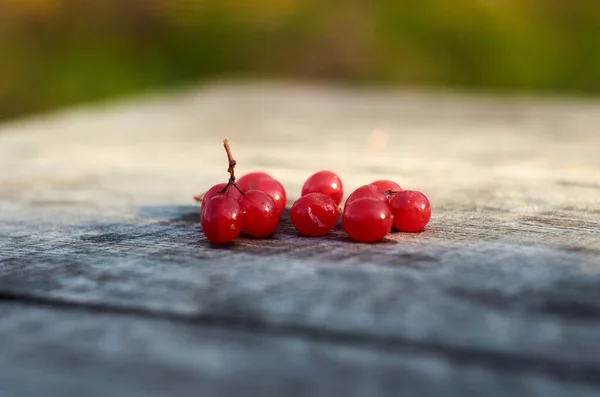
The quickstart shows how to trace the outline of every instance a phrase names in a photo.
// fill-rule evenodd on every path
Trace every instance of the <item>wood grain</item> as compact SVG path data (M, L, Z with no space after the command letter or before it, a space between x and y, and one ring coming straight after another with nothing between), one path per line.
M204 384L208 394L237 395L245 387L251 394L322 395L394 395L399 388L420 395L590 395L599 393L600 364L600 107L597 103L342 90L333 88L268 85L217 85L167 97L71 111L8 125L0 129L0 302L9 324L0 328L1 340L22 358L33 340L39 340L40 352L20 361L21 377L4 376L7 395L27 395L43 389L54 395L75 395L84 387L93 395L188 395ZM339 171L347 191L378 178L394 178L405 188L422 189L432 200L433 218L425 233L394 234L378 245L351 243L339 227L322 239L299 238L285 213L273 239L257 240L244 237L226 249L209 246L202 234L191 196L226 178L227 161L219 141L226 136L231 142L240 172L262 168L282 180L292 201L309 173L325 168ZM140 345L118 352L108 343L76 343L87 334L110 335L112 327L139 331L115 337L115 346ZM148 388L139 379L159 374L167 389ZM201 355L209 345L221 364L218 374ZM83 362L81 371L94 371L73 378L70 374L73 362ZM61 318L62 330L55 334L49 318ZM6 357L0 373L14 374ZM31 373L40 376L38 383L22 383ZM235 367L255 364L251 371L235 371ZM28 326L39 330L24 338Z
M351 343L307 340L291 336L241 331L218 327L203 327L130 315L35 307L19 304L1 304L0 309L3 321L0 327L0 344L3 354L0 360L0 391L3 395L63 397L78 396L163 396L230 395L343 396L396 395L403 385L410 384L410 394L457 396L469 395L475 390L487 390L486 395L501 397L510 394L533 396L544 395L567 395L594 396L597 391L593 387L563 382L536 373L526 377L516 372L492 370L476 365L451 361L434 353L418 353L409 348L397 351L367 348Z

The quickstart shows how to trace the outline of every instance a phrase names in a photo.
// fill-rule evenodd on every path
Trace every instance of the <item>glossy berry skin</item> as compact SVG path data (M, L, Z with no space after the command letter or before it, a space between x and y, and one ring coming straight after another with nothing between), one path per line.
M236 182L238 186L241 190L245 192L254 188L251 186L259 180L264 179L275 179L270 175L261 171L256 171L243 175L242 177L238 178Z
M307 179L303 186L301 195L303 196L309 193L314 193L314 192L326 194L334 201L336 205L340 204L343 198L343 185L338 175L330 171L319 171Z
M376 186L378 189L382 194L386 194L386 192L390 190L395 191L402 191L402 188L396 183L390 180L379 180L372 182L371 185Z
M306 236L313 237L322 236L330 232L337 223L338 219L339 209L333 200L327 195L320 193L309 193L296 200L292 206L290 212L291 220L294 226L299 233Z
M202 229L207 239L214 244L223 244L231 242L239 235L243 228L244 222L244 218L242 208L238 200L223 194L218 194L210 199L203 208L201 223Z
M250 184L248 190L259 190L263 191L272 197L277 205L280 214L285 208L287 203L287 195L285 189L282 184L278 181L270 177L264 177L254 181L254 182Z
M390 204L390 208L394 217L393 225L399 230L403 232L417 232L423 230L430 220L431 214L431 209L429 201L423 193L416 191L406 190L400 192L393 197Z
M362 198L369 197L377 199L381 201L386 201L386 197L385 194L381 193L377 187L373 185L363 185L350 194L350 196L346 200L345 206L358 199Z
M218 194L218 192L222 190L226 185L226 183L220 183L213 186L207 191L204 194L202 198L201 204L201 208L204 209L208 201Z
M390 232L392 225L392 214L390 208L384 201L369 197L364 197L356 200L345 206L342 218L342 225L347 234L353 239L360 242L373 242L381 240Z
M274 233L279 223L280 215L277 205L271 196L260 190L249 190L240 200L241 205L244 216L244 229L250 236L257 237L266 237Z
M226 183L219 183L210 188L204 195L202 199L201 206L201 215L204 211L205 206L206 207L209 200L218 195L228 196L236 200L240 200L241 194L235 187L231 186L226 193L219 193L226 185Z
M386 197L386 200L389 205L390 204L392 199L393 199L393 194L391 195L386 195L386 193L387 192L391 190L391 191L395 192L402 191L402 188L396 183L390 180L379 180L372 182L371 185L376 186L381 193L387 196Z

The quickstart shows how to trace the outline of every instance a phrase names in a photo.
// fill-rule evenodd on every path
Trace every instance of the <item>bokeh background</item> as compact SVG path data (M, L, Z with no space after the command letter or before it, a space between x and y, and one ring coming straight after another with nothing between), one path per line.
M215 79L273 79L322 81L346 84L469 90L546 95L594 96L600 94L600 1L596 0L278 0L0 0L0 120L53 109L75 104L174 89Z

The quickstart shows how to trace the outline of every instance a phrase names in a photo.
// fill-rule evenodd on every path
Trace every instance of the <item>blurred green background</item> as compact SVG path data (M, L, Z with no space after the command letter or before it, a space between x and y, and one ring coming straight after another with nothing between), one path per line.
M332 0L0 0L0 120L78 103L177 87L210 79L238 78L323 80L343 83L491 91L495 92L576 95L596 95L600 93L600 0Z

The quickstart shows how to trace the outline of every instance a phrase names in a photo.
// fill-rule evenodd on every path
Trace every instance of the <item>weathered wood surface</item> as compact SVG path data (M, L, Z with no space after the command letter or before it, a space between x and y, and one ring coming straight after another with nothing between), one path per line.
M599 395L600 383L600 104L460 97L277 86L215 86L165 98L67 112L0 127L0 301L0 391L2 395L97 396L230 395L399 395L498 395ZM381 244L352 244L339 228L325 239L298 238L286 214L275 237L267 240L240 239L233 247L214 249L203 238L191 195L226 178L226 164L220 140L229 137L241 172L263 168L278 177L295 199L306 176L321 168L339 171L348 190L374 179L388 177L427 193L433 203L433 218L426 232L412 235L394 234Z

